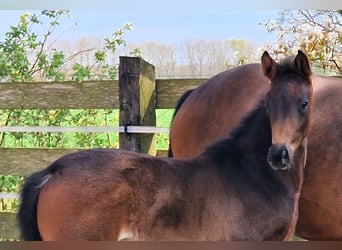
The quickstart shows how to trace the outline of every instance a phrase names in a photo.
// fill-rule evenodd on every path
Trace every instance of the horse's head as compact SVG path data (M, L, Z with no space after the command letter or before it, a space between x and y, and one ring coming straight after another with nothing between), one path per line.
M293 61L288 61L278 64L271 58L267 52L264 52L261 59L262 68L265 76L269 78L271 82L271 88L267 94L265 103L268 116L270 120L270 124L272 132L272 144L268 151L267 160L272 168L278 170L285 170L290 169L293 163L294 153L309 132L311 117L312 95L312 86L310 78L311 72L310 66L306 56L303 52L299 51Z

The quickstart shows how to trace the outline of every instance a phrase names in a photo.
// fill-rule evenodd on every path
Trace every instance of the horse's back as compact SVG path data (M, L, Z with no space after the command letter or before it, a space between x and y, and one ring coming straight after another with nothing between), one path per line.
M50 176L42 185L37 208L38 227L43 240L120 240L124 239L139 240L157 240L220 239L221 228L226 227L229 223L221 223L224 217L227 221L232 217L222 216L221 208L205 203L205 207L198 202L214 199L215 195L223 196L225 190L218 182L208 187L207 179L218 179L219 175L211 167L206 171L198 165L193 172L191 163L175 159L157 158L122 150L95 149L83 151L62 157L49 167ZM201 224L208 226L207 231L199 227L195 218L203 217ZM206 219L209 212L210 218L207 223ZM211 219L217 215L217 220ZM206 172L202 173L199 169Z
M170 132L170 136L172 143L172 151L177 158L189 158L200 153L207 146L211 144L217 139L227 134L230 130L238 125L240 121L247 112L251 111L259 100L259 98L268 88L268 79L260 73L261 69L260 64L248 64L221 73L208 80L192 91L174 118ZM244 91L241 91L241 84L243 84ZM183 140L178 138L187 138Z

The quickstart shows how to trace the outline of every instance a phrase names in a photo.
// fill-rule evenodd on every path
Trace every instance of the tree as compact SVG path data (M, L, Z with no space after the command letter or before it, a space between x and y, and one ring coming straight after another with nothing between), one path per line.
M162 78L169 77L209 77L232 67L239 65L258 61L255 56L255 44L244 40L237 39L233 39L225 41L219 40L195 39L188 39L175 44L166 44L146 42L138 44L128 44L127 47L120 49L121 53L123 54L127 53L127 49L131 50L135 47L139 47L140 53L145 59L156 66L157 72L157 77Z
M278 20L270 20L264 25L269 33L277 33L277 42L271 45L267 46L267 49L272 50L274 54L282 55L287 54L295 54L299 48L306 53L316 69L329 74L342 74L342 11L314 10L298 10L296 11L282 11Z
M113 33L111 37L104 38L101 48L88 48L77 51L74 54L68 55L63 50L54 48L55 40L52 40L55 29L62 23L59 22L69 16L71 12L62 10L54 11L44 10L38 13L30 14L26 13L20 16L17 26L11 26L9 31L5 35L5 40L0 42L0 77L2 81L30 81L37 80L41 81L45 80L60 81L71 79L78 81L97 78L108 79L113 79L117 77L117 68L113 60L113 56L117 48L124 45L123 35L132 28L131 24L127 23L121 28L116 29ZM84 65L76 60L84 55L91 52L92 62L88 65ZM43 35L39 36L37 30L38 26L46 28ZM69 64L69 68L64 67ZM74 62L70 65L70 61Z
M65 11L42 11L40 15L35 15L25 14L21 15L18 24L15 26L10 26L10 30L5 35L5 40L0 43L0 77L6 81L32 81L35 74L38 74L39 71L45 71L46 76L53 75L58 78L56 70L57 70L61 67L63 59L63 54L54 50L50 58L43 52L48 38L55 28L59 23L58 21L62 15L67 14ZM50 21L49 26L41 41L38 39L38 35L32 30L34 26L42 24L41 17L48 17ZM29 56L35 53L35 58L31 61Z
M5 36L4 41L0 41L0 80L9 82L20 81L26 82L35 81L53 81L74 80L78 81L94 79L115 79L117 75L117 67L114 54L117 48L126 44L123 35L133 27L128 22L121 28L115 30L111 36L104 39L100 48L90 48L82 49L70 55L66 54L63 50L54 48L56 38L53 37L53 33L63 20L69 16L71 12L62 10L54 11L45 10L32 14L26 13L20 16L17 25L11 26ZM99 111L93 110L72 111L68 110L0 110L0 125L10 126L31 125L36 126L95 125L99 125L99 117L104 118L101 122L105 125L110 120L117 116L112 109ZM70 145L70 138L64 134L52 133L1 133L0 138L0 146L21 146L53 147ZM96 134L84 134L76 133L73 139L77 141L76 145L83 147L102 146L113 146L108 135L104 138ZM86 65L79 61L86 53L91 60ZM41 35L35 30L44 27L45 32Z

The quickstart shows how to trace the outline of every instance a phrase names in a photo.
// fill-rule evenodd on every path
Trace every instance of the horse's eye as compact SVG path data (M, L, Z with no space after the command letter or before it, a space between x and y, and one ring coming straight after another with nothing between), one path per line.
M307 102L309 101L303 101L301 105L301 107L303 110L307 109L309 103Z

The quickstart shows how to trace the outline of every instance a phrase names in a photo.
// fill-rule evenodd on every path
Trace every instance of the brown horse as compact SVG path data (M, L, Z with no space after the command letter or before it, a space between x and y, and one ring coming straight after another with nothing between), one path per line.
M302 185L306 154L306 142L310 126L312 97L311 72L307 57L300 51L294 60L276 64L266 51L261 59L263 72L271 81L270 88L267 94L231 135L215 143L198 156L188 160L153 157L123 150L101 149L86 150L64 156L57 160L45 169L28 177L23 187L21 195L21 203L18 215L22 237L26 240L120 240L124 239L139 240L276 240L289 239L293 234L297 218L298 198Z
M341 186L342 174L342 100L342 79L322 76L312 74L315 108L313 114L312 132L308 142L308 155L303 188L299 204L299 217L296 230L296 235L311 240L342 240L342 190ZM268 80L261 72L261 64L249 64L228 70L217 75L205 82L197 88L186 93L177 106L178 111L174 118L171 128L171 147L174 157L186 159L198 154L205 148L219 138L230 132L233 128L237 126L246 113L250 112L261 96L265 94L269 87Z

